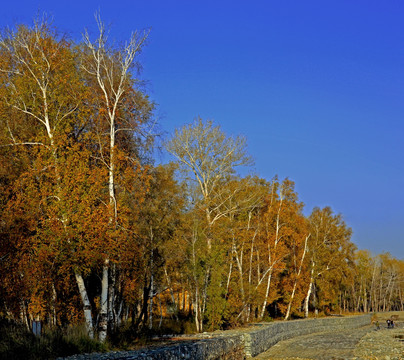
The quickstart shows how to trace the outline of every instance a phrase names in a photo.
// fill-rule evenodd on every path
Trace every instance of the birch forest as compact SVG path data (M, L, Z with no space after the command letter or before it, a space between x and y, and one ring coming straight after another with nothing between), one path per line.
M317 315L404 310L404 262L387 253L375 254L357 248L351 240L352 230L332 207L305 209L291 179L265 179L255 175L240 176L253 164L244 137L225 133L217 122L197 117L161 141L174 161L159 165L153 160L158 140L156 133L156 106L147 94L141 74L140 56L149 36L149 31L136 31L122 47L111 41L102 20L97 17L98 33L94 37L85 31L79 42L61 34L50 22L42 21L1 30L0 43L0 316L23 323L29 329L37 320L45 327L60 327L83 323L89 336L104 341L119 328L126 327L139 331L156 330L170 322L182 325L182 330L199 332L230 328L261 320L302 318Z

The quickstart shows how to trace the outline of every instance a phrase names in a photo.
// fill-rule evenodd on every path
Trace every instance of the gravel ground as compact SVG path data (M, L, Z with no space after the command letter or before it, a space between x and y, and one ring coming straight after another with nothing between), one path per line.
M403 318L400 313L400 321L397 320L395 329L388 329L385 320L389 315L387 314L377 316L380 324L380 330L376 330L375 325L371 325L361 328L341 331L327 332L305 335L280 342L271 348L266 352L261 354L254 358L258 360L278 360L282 359L293 360L404 360L404 323Z
M306 335L282 341L272 347L266 352L259 355L255 358L261 360L278 359L309 359L320 360L353 359L355 347L366 334L372 330L372 326L368 326L361 328L329 332L324 332Z
M395 360L404 360L404 329L401 323L401 326L391 329L383 328L378 331L373 330L364 336L354 350L355 359L363 359L372 360L376 359Z

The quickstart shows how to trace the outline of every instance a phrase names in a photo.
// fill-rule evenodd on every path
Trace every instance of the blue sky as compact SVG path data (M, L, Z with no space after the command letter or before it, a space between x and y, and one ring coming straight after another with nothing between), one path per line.
M99 10L104 21L111 26L111 37L123 42L133 30L152 27L147 47L142 55L143 79L148 81L147 89L152 99L159 104L156 113L163 129L170 133L176 128L192 121L197 116L212 119L229 134L246 135L251 155L255 158L254 173L269 180L276 174L293 179L307 215L314 206L331 206L336 213L342 213L346 222L353 230L353 240L359 248L378 253L389 251L394 256L404 260L404 140L404 1L345 0L221 1L172 1L168 0L128 1L22 1L2 3L0 26L4 27L19 23L30 23L35 14L45 12L53 16L56 27L79 40L84 27L95 33L94 11Z

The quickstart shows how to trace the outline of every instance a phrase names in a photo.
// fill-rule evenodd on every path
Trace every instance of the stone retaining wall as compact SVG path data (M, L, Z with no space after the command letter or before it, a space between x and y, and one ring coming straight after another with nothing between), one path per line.
M68 360L152 360L178 360L182 359L203 360L212 360L217 359L228 360L232 359L239 360L253 357L267 350L281 340L287 339L301 335L318 332L334 330L339 330L355 328L370 324L371 320L371 315L366 315L347 317L338 317L277 322L256 324L249 329L244 329L228 331L218 333L204 334L199 335L200 339L194 340L186 340L186 336L179 344L174 345L142 350L122 352L113 352L102 354L94 354L76 355L64 359Z

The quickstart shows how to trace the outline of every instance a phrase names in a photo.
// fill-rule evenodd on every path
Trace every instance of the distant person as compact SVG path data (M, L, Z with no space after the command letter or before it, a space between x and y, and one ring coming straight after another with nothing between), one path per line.
M375 326L376 324L376 330L380 330L380 326L379 321L376 321Z
M386 320L387 324L387 328L390 328L391 326L391 320L389 319Z

